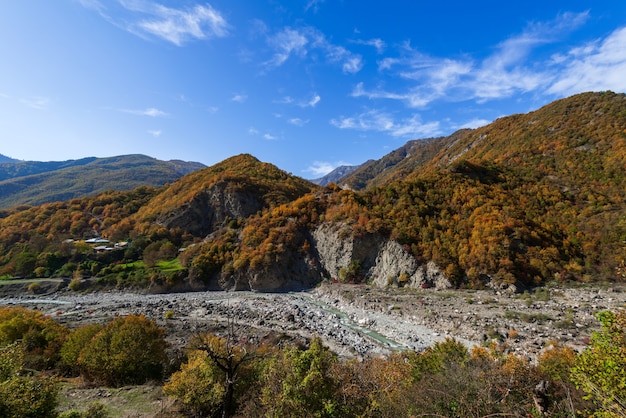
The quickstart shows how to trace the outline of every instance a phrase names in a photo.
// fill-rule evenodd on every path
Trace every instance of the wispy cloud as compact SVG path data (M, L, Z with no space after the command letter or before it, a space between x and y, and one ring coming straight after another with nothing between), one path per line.
M162 132L161 130L148 130L147 133L148 133L154 137L156 138L161 136Z
M346 165L351 165L343 161L335 162L335 163L323 161L315 161L304 171L312 174L316 178L322 177L329 173L338 167Z
M31 108L38 110L46 110L49 106L51 100L47 97L36 96L38 97L24 98L19 100L21 103Z
M375 48L378 54L379 54L383 53L386 47L386 44L382 39L378 38L373 38L375 39L363 40L359 39L351 41L352 42L356 44L370 46Z
M483 119L473 119L459 126L455 126L454 129L466 129L464 128L475 129L484 126L488 124L493 121Z
M388 113L377 110L370 110L355 116L349 117L341 117L331 120L331 124L340 129L348 129L364 131L373 131L385 133L395 137L421 137L432 136L440 133L440 127L439 122L435 122L423 123L419 115L415 114L408 118L397 120Z
M247 101L248 97L246 94L242 94L238 93L232 96L230 100L233 102L239 103L243 103Z
M319 6L326 0L309 0L306 5L305 7L305 11L313 10L314 13L317 13L319 10Z
M156 37L167 41L178 46L182 46L185 42L195 39L204 39L227 36L229 32L229 24L220 12L214 8L210 4L198 5L184 9L171 8L155 2L146 0L119 0L115 2L104 2L97 0L79 0L84 7L97 11L103 18L115 25L141 37Z
M321 97L318 94L314 93L310 100L302 102L300 104L301 107L314 107L321 101Z
M554 57L559 66L564 68L549 89L550 94L569 95L585 91L613 90L622 92L626 91L626 26L616 30L603 40L593 42L571 50L566 55Z
M267 42L270 47L274 51L272 57L264 62L263 66L268 69L273 69L281 66L287 62L291 57L297 57L303 59L308 56L310 50L321 51L329 63L340 63L343 72L353 74L359 72L363 66L363 62L362 58L359 54L355 54L343 47L332 43L327 40L323 33L313 27L305 26L306 27L296 28L287 27L272 35L267 36Z
M266 66L274 68L283 65L288 60L290 56L295 55L302 57L307 54L307 49L305 48L309 41L308 37L300 31L289 28L285 28L284 30L268 38L269 45L274 48L275 52L270 60L265 63Z
M126 113L140 116L157 117L164 117L169 115L165 112L156 108L148 108L143 110L131 109L120 109L120 111Z
M304 126L309 123L309 120L304 120L300 118L292 118L288 120L289 123L295 126L301 127Z
M312 93L310 97L296 99L290 96L285 96L272 102L279 104L296 105L303 108L312 107L317 106L321 100L321 96L316 93Z
M249 129L248 127L248 134L252 136L259 136L264 139L267 140L276 140L280 139L280 138L270 133L264 133L262 134L258 129L254 127L250 127Z
M474 100L480 102L502 98L512 97L513 95L546 90L564 67L554 65L550 62L532 61L532 53L539 47L555 43L585 23L589 16L588 12L581 13L565 13L548 22L529 23L523 32L511 37L496 45L493 53L481 59L465 56L455 58L430 56L414 49L408 42L402 46L400 55L395 57L387 57L378 61L379 71L406 83L405 87L394 90L367 87L362 83L357 84L352 93L353 97L366 97L370 99L386 99L403 101L409 108L422 108L437 100L449 100L453 101ZM579 67L572 58L570 62L574 74L580 74ZM622 67L614 66L617 75Z

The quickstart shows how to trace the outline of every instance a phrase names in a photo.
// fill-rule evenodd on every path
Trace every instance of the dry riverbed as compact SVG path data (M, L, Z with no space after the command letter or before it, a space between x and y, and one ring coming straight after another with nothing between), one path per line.
M585 345L592 331L600 327L594 315L600 311L626 308L626 290L621 287L552 288L529 294L500 294L494 291L381 289L365 286L327 284L307 292L289 293L218 292L201 292L158 294L146 294L115 291L77 293L64 289L39 295L0 289L0 305L18 305L37 309L72 327L95 322L105 322L115 317L130 314L144 314L166 328L174 351L181 350L193 335L205 332L227 333L229 323L234 325L238 337L257 342L275 342L304 339L318 334L332 350L344 357L384 355L398 349L422 349L448 337L454 337L471 346L496 339L518 353L533 358L553 340L581 349Z

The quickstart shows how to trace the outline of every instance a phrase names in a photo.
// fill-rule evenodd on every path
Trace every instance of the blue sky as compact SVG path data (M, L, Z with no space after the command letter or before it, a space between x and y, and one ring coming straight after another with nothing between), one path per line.
M317 178L337 166L379 158L412 139L446 135L465 127L478 127L506 115L531 111L559 98L585 91L626 91L626 2L621 0L494 2L441 1L271 0L157 1L147 0L3 0L0 5L0 154L23 160L46 161L140 153L158 158L198 161L209 166L236 154L248 153L304 178Z

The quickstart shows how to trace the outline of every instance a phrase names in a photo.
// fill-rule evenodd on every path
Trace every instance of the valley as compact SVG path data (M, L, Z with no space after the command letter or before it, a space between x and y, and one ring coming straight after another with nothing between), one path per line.
M41 296L1 290L0 306L22 306L42 311L59 322L73 328L90 323L104 323L118 316L143 314L166 329L171 350L181 353L193 335L208 332L225 335L233 324L236 338L260 344L272 340L304 341L318 335L338 355L345 358L385 356L396 350L421 350L448 337L455 338L469 347L487 345L495 341L508 351L532 359L556 341L579 350L585 347L592 332L600 329L595 313L607 310L615 311L626 306L626 290L622 286L552 287L532 293L515 294L490 290L382 289L363 285L356 286L326 283L310 291L285 293L233 292L196 292L161 294L151 294L114 291L79 293L61 289Z

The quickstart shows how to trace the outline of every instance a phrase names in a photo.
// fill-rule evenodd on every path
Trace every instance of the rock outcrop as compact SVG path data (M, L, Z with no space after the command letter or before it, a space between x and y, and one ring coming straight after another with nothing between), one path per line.
M379 234L370 234L354 237L351 228L346 225L328 223L318 226L313 232L314 244L319 257L319 262L326 277L334 279L340 278L342 269L350 269L351 265L357 264L364 279L379 287L393 286L449 288L451 284L444 273L432 262L422 265L418 264L414 256L407 252L398 242L387 239Z
M266 205L261 197L243 191L231 190L228 183L219 183L208 189L198 194L189 202L175 212L166 215L156 221L167 228L177 228L196 236L206 236L223 225L226 220L246 218L262 209Z

